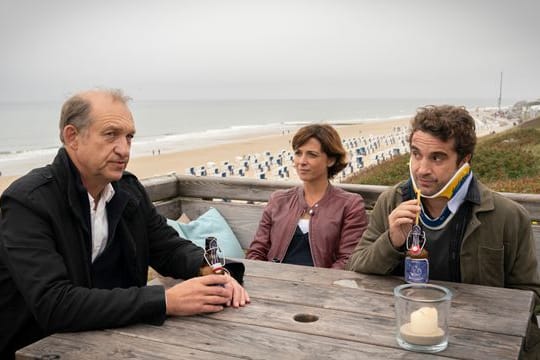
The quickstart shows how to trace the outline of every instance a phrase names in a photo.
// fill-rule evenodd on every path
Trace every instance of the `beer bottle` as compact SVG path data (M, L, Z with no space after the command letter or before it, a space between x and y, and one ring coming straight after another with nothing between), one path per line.
M429 267L428 252L424 247L426 241L424 233L419 225L415 224L408 236L406 244L407 250L405 260L405 264L404 278L407 283L427 283L429 279Z
M208 264L212 270L214 274L224 274L224 260L221 256L221 252L217 244L217 239L214 237L207 237L205 240L205 258Z

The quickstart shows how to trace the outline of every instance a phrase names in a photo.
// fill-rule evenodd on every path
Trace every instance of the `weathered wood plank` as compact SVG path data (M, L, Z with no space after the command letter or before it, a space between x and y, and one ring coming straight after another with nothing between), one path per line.
M188 175L168 175L141 180L143 184L147 189L152 201L163 200L179 196L199 198L222 198L265 202L272 192L278 189L284 189L298 185L299 181L275 181L240 178L196 177ZM341 187L348 191L354 192L362 195L369 209L378 197L389 186L352 184L336 184L336 186ZM540 194L500 193L522 205L528 210L532 220L540 221Z
M111 337L92 342L87 339L93 332L74 334L59 334L46 338L34 345L50 354L52 349L67 354L61 358L70 358L71 352L93 354L95 358L109 358L122 357L147 358L147 352L155 358L170 358L171 354L183 358L201 358L203 352L208 352L208 358L220 357L263 358L355 359L420 358L517 358L524 333L521 328L526 326L529 318L521 315L524 303L532 303L532 294L528 292L455 283L456 300L452 302L450 321L450 344L447 350L434 355L414 353L400 349L394 339L395 323L393 290L397 278L371 276L345 271L246 260L245 286L252 298L252 304L240 309L228 308L219 313L200 316L168 318L163 326L138 325L99 332ZM334 282L341 279L360 280L361 288L338 287ZM305 313L319 316L317 321L308 323L294 321L294 315ZM68 337L72 343L53 343L59 338ZM85 358L74 354L71 358Z
M211 206L216 207L225 218L241 244L242 248L247 249L252 240L258 225L262 211L262 207L272 192L278 189L285 189L300 183L292 181L271 181L237 178L197 177L185 175L167 175L143 180L143 184L147 189L159 212L168 218L175 219L179 217L184 210L190 218L194 219L204 212ZM529 212L534 223L540 222L540 194L531 194L501 193L523 205ZM384 186L341 184L336 185L348 191L359 193L363 196L368 209L373 205L380 193L389 187ZM540 225L535 224L532 229L535 240L537 261L540 265ZM220 202L204 200L202 199L226 199L232 202ZM243 201L256 202L256 204L248 204L236 203L237 200Z
M152 201L165 200L180 196L198 198L218 198L265 202L273 191L280 189L286 189L301 184L297 181L274 181L239 178L197 177L186 175L166 175L141 180L147 190ZM380 194L389 186L350 184L335 184L348 191L359 193L364 198L367 209L371 209ZM530 215L532 220L540 221L540 194L500 193L519 203L526 208Z
M535 194L513 193L501 192L501 194L505 196L522 205L529 213L531 219L536 221L540 221L540 194Z
M387 294L368 293L360 289L346 288L329 285L325 286L321 284L315 287L308 283L276 280L268 278L252 277L248 275L245 280L245 286L251 297L273 301L278 301L293 304L302 304L308 306L339 310L378 317L394 317L394 297ZM526 325L531 314L531 305L520 306L511 302L494 301L489 303L484 301L485 297L479 298L466 297L461 293L461 298L452 302L452 311L449 321L450 326L517 336L525 336L527 327ZM451 292L456 290L450 287ZM496 291L495 296L500 292Z
M493 324L493 319L466 319L466 314L461 317L456 317L455 321L460 321L460 325L469 324L466 328L477 329L484 328L488 331L492 331L515 335L525 336L527 321L531 313L534 301L533 292L504 288L498 288L476 285L437 281L432 282L450 288L453 295L452 306L465 312L484 313L483 317L488 317L493 313L500 313L503 308L505 316L497 315L501 321ZM248 284L253 284L254 289L258 289L263 278L270 280L293 281L296 289L300 287L308 292L311 284L315 284L319 287L325 286L338 288L329 292L337 291L337 296L342 297L339 291L350 291L345 288L336 286L336 282L349 281L354 281L360 290L359 296L371 297L371 294L380 294L382 299L389 296L393 296L394 287L404 283L402 279L396 277L367 275L345 270L303 267L300 271L297 265L280 264L280 268L277 272L274 264L262 261L242 260L246 267L246 278L251 278ZM480 321L479 328L475 328L475 323ZM481 300L486 298L490 299L489 303ZM282 295L280 290L272 291ZM375 310L381 304L375 304ZM359 289L352 289L353 294ZM495 324L501 328L494 328ZM251 295L253 290L249 289ZM354 304L350 306L354 308Z
M291 181L284 182L268 181L261 181L253 179L243 178L198 177L177 175L179 186L179 191L178 195L184 197L207 198L216 198L233 199L251 201L267 201L272 192L279 189L286 189L295 186L299 182Z
M536 254L537 262L540 268L540 225L533 225L532 227L534 239L535 239Z
M185 175L177 175L179 196L187 197L206 198L220 198L262 202L266 202L272 192L281 189L287 189L299 185L300 181L279 181L259 180L243 178L196 177ZM362 195L368 208L371 208L381 192L387 188L386 186L366 185L336 184L336 186L341 187L349 191L358 193Z
M162 215L170 219L178 219L182 213L182 205L181 201L176 198L171 199L163 201L159 201L154 203L158 212Z
M157 210L163 215L172 219L177 219L184 211L190 219L195 219L211 207L215 207L224 217L242 245L242 248L247 249L252 240L261 217L264 206L263 204L252 204L204 200L192 198L176 198L169 200L156 203ZM540 225L532 225L533 235L535 240L537 261L540 265Z
M219 349L210 347L206 349L195 349L187 345L183 346L174 341L168 343L149 339L143 336L137 337L115 333L108 331L95 331L91 332L56 334L33 344L17 352L16 359L51 359L74 360L119 359L146 359L150 360L157 359L196 359L205 360L213 358L220 359L237 359L242 356L231 356L221 353Z
M300 328L298 332L240 323L235 322L248 308L239 309L226 309L225 312L230 312L235 319L221 320L207 317L169 318L162 327L132 327L125 329L117 329L123 333L167 343L172 343L195 349L217 348L224 354L231 356L237 356L247 359L334 359L338 360L357 359L376 359L385 360L389 358L418 359L449 359L441 353L441 356L416 353L411 353L392 347L371 345L364 342L361 334L353 340L345 340L332 337L328 338L307 333ZM188 333L198 335L194 336L183 336Z
M242 316L238 317L234 312L226 311L207 316L220 320L274 328L291 332L300 332L343 340L347 340L399 349L395 337L396 329L394 313L394 309L386 309L393 317L375 316L363 313L337 311L332 309L287 303L279 301L270 301L254 297L252 303L242 311ZM450 327L449 332L449 346L441 355L465 359L506 359L517 358L521 347L522 337ZM317 321L309 323L303 323L294 320L294 315L305 314L318 317ZM296 296L310 296L299 291Z
M164 175L162 176L153 177L145 179L142 179L141 182L145 188L151 200L155 202L156 201L165 200L174 197L178 196L178 182L177 178L173 175Z
M348 191L360 194L363 198L365 203L366 209L372 210L380 194L389 188L388 186L376 185L369 185L347 184L337 184L336 186L340 187Z
M243 260L246 266L245 286L252 298L295 304L301 304L328 309L338 309L378 317L393 317L393 308L394 304L393 291L395 286L403 284L403 280L397 277L366 275L348 271L305 267L300 268L295 265L279 264L279 271L276 271L276 264L259 261ZM450 321L451 326L462 328L520 336L525 336L528 322L533 304L533 296L531 292L504 288L498 288L475 285L435 281L433 282L449 288L453 294L452 303L453 312ZM338 286L337 283L344 281L355 281L356 289ZM489 302L483 301L490 298Z

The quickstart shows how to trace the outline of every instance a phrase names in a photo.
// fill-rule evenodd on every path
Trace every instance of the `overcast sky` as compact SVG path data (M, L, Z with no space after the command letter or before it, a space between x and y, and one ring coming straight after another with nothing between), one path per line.
M257 1L253 0L88 0L0 0L0 101L62 100L77 90L98 86L122 88L135 99L310 98L373 97L468 97L497 98L500 72L504 72L503 97L532 100L540 96L540 0L476 0L446 1L424 0L282 0Z

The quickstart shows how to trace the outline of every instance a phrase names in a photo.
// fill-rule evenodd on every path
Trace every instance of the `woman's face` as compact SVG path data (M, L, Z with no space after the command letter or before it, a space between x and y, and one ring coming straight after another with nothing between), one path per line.
M294 157L294 166L300 179L305 182L311 182L323 180L327 182L328 176L328 168L333 165L335 160L328 158L327 154L323 152L320 141L312 137L302 145L295 150Z

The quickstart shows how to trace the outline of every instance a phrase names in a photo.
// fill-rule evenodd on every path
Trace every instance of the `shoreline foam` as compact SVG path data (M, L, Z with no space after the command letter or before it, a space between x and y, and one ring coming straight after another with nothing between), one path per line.
M266 152L277 153L283 150L291 152L290 141L297 129L305 124L282 124L283 128L262 126L259 129L267 131L232 131L228 132L212 131L207 132L209 138L202 141L203 137L189 140L189 144L181 144L174 146L175 142L170 142L168 147L148 146L144 149L134 150L127 170L133 173L141 179L172 173L185 174L188 168L212 163L221 164L225 161L232 163L239 157L249 154L260 154ZM410 117L396 117L384 120L332 121L325 122L334 125L343 140L361 137L378 136L391 134L394 127L408 127ZM501 124L501 119L493 117L493 109L470 111L477 120L478 127L477 131L479 136L504 130L511 126L509 122ZM12 182L21 175L4 175L0 176L0 194ZM35 167L42 166L51 162L56 150L49 159L42 158L40 163L27 168L26 172ZM373 156L367 156L364 166L370 166L374 161ZM291 167L289 174L294 178L294 171ZM160 141L159 145L166 144ZM2 170L0 161L0 172Z

